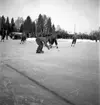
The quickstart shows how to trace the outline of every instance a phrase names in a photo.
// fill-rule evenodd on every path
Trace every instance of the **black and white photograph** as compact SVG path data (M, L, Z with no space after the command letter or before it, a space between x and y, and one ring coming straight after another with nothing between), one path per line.
M100 0L0 0L0 105L100 105Z

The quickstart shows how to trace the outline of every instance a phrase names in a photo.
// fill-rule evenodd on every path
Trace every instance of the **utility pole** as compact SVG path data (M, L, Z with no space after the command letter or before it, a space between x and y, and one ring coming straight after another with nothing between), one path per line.
M76 24L74 24L74 35L76 31Z

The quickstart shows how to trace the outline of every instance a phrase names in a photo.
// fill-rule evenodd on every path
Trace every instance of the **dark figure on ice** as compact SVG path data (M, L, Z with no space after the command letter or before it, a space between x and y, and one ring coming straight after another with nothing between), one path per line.
M8 41L8 30L5 30L6 41L7 39Z
M43 49L43 45L45 45L48 49L49 51L49 46L47 44L49 37L37 37L36 40L36 42L38 46L36 52L37 53L43 53L45 52L41 49Z
M23 32L21 37L21 41L20 44L24 44L26 40L26 36L25 32Z
M55 42L56 48L58 48L57 35L56 34L52 34L49 39L48 41L50 45L50 47L51 49L53 45Z
M97 39L94 40L97 42Z
M4 41L5 37L5 30L3 28L1 31L1 41L5 42Z
M74 47L76 43L77 38L76 37L76 33L73 37L72 43L71 46Z

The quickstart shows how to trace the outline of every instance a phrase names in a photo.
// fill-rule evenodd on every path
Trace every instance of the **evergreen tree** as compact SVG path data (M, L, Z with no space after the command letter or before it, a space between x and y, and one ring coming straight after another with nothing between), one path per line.
M23 27L23 31L28 32L32 32L32 21L29 15L24 22Z
M41 14L38 16L37 27L37 33L43 33L44 24L42 23L44 23L42 15Z
M1 30L1 24L2 18L0 16L0 32Z
M48 18L47 23L46 27L47 25L47 33L49 33L47 34L52 33L52 29L51 25L52 27L51 18Z
M6 29L8 32L10 28L9 17L7 17L6 24Z
M23 32L23 24L21 24L20 28L20 32Z
M14 20L14 18L12 18L11 21L11 25L15 25Z
M35 22L32 22L32 33L35 33L35 29L36 31L35 26Z
M43 15L43 33L47 34L47 25L48 17L45 15Z
M1 29L5 29L6 28L5 25L5 17L3 15L1 18Z
M11 21L11 32L14 32L15 31L15 27L14 18L12 18Z
M55 31L55 25L53 23L52 28L52 33L56 32Z

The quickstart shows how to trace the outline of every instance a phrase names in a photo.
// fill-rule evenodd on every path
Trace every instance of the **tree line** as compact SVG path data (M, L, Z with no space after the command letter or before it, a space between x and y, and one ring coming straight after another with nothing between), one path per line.
M7 30L8 33L10 33L14 31L15 31L15 27L14 18L11 19L11 23L9 20L9 17L5 18L3 15L1 18L0 16L0 31L4 30L2 29Z
M34 21L33 22L30 16L27 16L27 17L22 23L19 28L20 29L17 29L16 24L13 17L11 20L11 22L9 21L9 17L5 18L4 16L0 17L0 23L1 23L0 27L1 31L2 29L6 30L11 33L12 32L16 32L17 31L22 32L31 33L32 37L36 35L40 35L49 34L55 32L55 26L53 23L52 25L51 18L46 16L47 15L43 15L39 14L38 18Z
M34 21L32 21L32 20L29 15L21 26L20 28L20 32L24 32L23 31L27 33L32 33L33 36L38 35L38 36L45 35L55 32L55 26L53 23L52 25L51 18L46 16L47 15L43 15L39 14L38 18Z
M18 20L16 21L14 21L14 18L11 18L11 21L9 21L9 17L5 18L4 16L0 17L0 30L4 29L7 30L8 33L19 31L17 32L23 32L30 33L30 36L27 37L30 37L43 36L53 33L57 32L55 33L57 33L57 37L60 38L66 39L70 39L72 38L74 34L70 34L66 31L60 28L56 30L55 26L52 22L51 18L46 16L47 15L43 15L39 14L38 18L35 20L33 22L30 16L26 16L28 17L24 20L23 19L19 20L23 22L21 23L19 28L16 27L16 22L18 22ZM78 39L85 39L96 40L100 40L100 27L98 30L94 31L93 30L90 34L82 33L78 33L77 36Z

